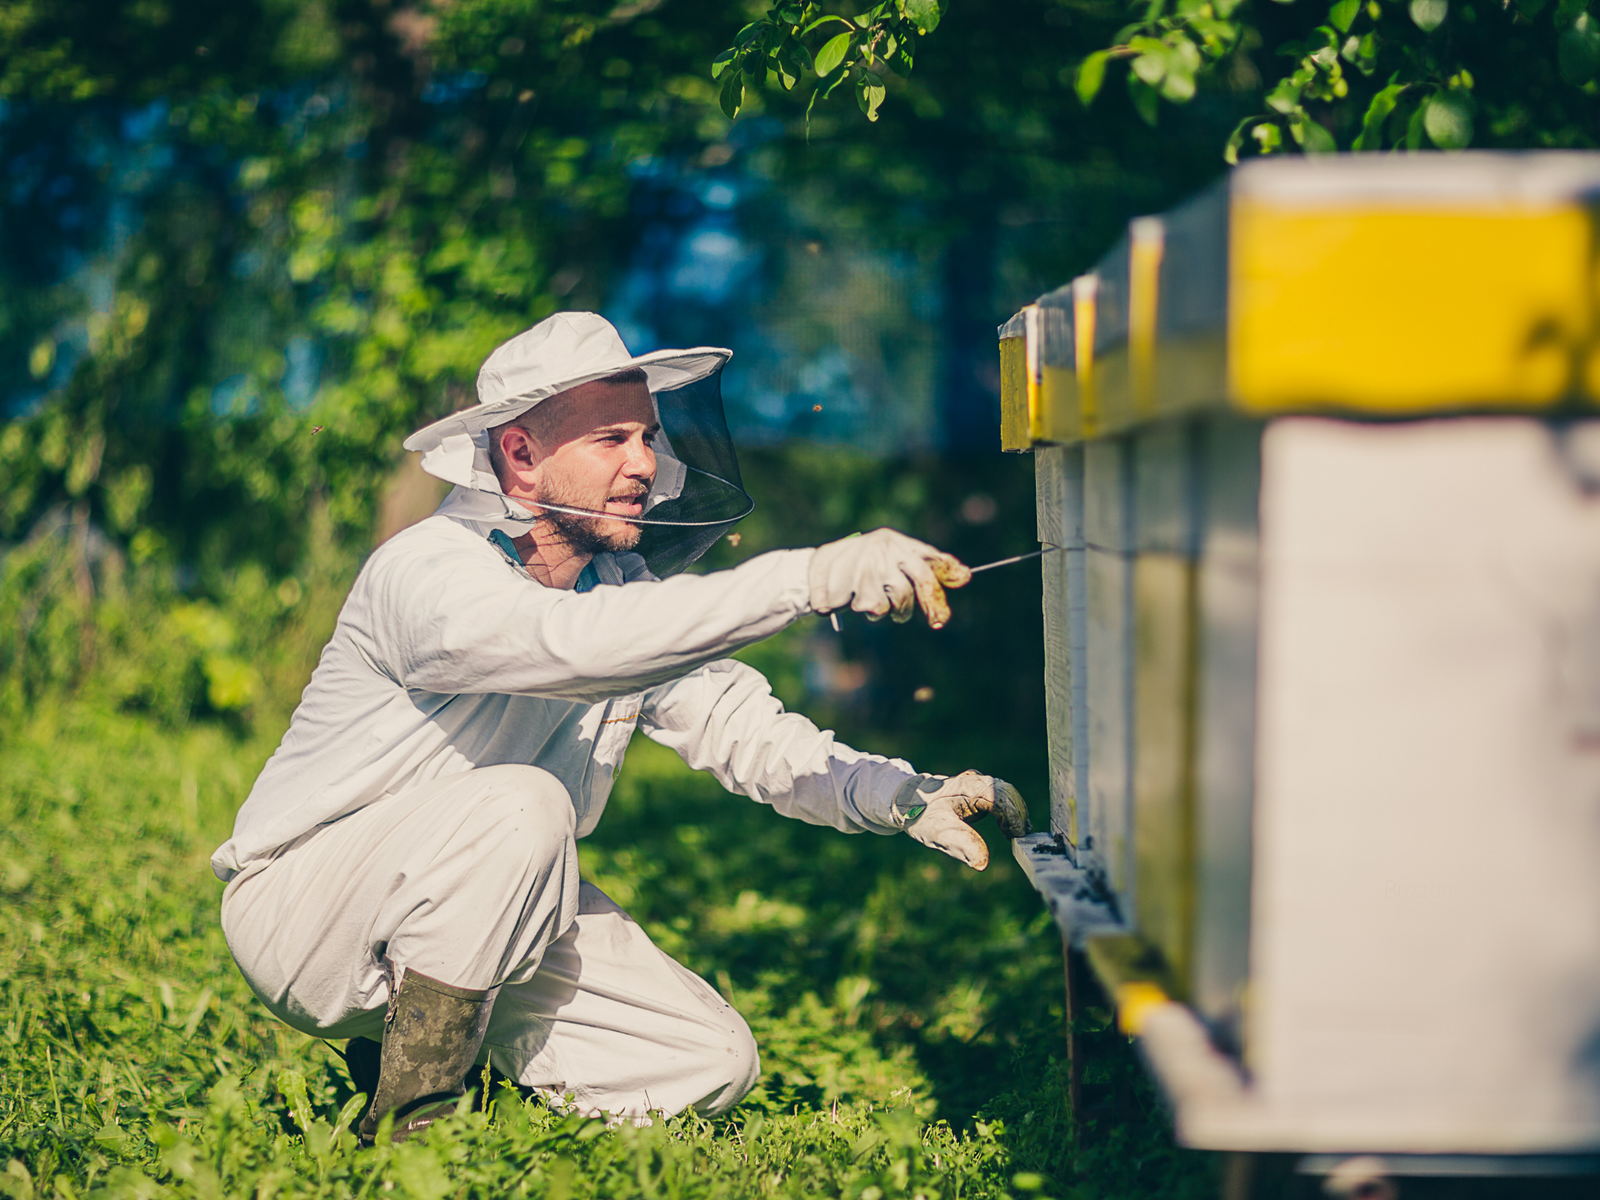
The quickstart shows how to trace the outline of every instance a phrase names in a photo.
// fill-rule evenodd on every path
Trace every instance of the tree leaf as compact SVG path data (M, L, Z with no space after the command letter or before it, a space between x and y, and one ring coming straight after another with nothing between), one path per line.
M1382 149L1382 136L1384 124L1394 110L1406 85L1400 84L1391 84L1378 92L1371 101L1363 118L1362 131L1353 148L1358 151L1372 151Z
M792 90L798 81L798 74L786 59L786 55L771 55L768 62L769 70L777 75L780 85L785 91Z
M938 0L904 0L904 13L922 35L936 30L942 15Z
M1441 25L1448 15L1448 0L1411 0L1409 11L1411 18L1418 28L1430 33Z
M713 79L717 79L728 66L738 55L738 51L731 48L720 53L713 61L711 73Z
M1360 0L1340 0L1330 8L1329 17L1330 23L1342 33L1348 33L1354 21L1360 10Z
M1193 35L1199 35L1200 39L1208 44L1214 52L1219 52L1234 41L1238 33L1238 27L1232 22L1202 16L1190 19L1187 24L1189 32Z
M1148 53L1140 55L1132 60L1131 67L1133 74L1144 83L1153 86L1159 84L1166 74L1165 55L1157 53Z
M1175 33L1169 36L1176 61L1181 69L1187 70L1191 74L1199 70L1202 64L1202 54L1200 49L1192 39L1180 33Z
M1156 125L1159 111L1159 96L1155 89L1130 72L1127 78L1130 98L1136 111L1145 122L1152 127Z
M1168 72L1162 81L1159 90L1162 97L1173 103L1186 103L1195 95L1196 87L1193 75L1179 71Z
M1575 86L1582 86L1600 74L1600 23L1586 13L1578 15L1572 26L1561 33L1558 39L1558 68L1563 81Z
M1404 145L1407 150L1418 150L1423 148L1427 141L1424 125L1424 115L1427 106L1425 102L1412 112L1407 124L1404 140Z
M1346 60L1352 62L1363 74L1371 76L1377 68L1377 57L1378 43L1374 32L1369 32L1358 39L1353 36L1348 39L1345 54Z
M798 31L802 36L809 34L826 23L832 21L843 24L848 31L853 31L854 27L845 17L829 14L815 18Z
M1280 81L1266 98L1267 107L1281 113L1289 113L1298 107L1303 84L1297 84L1292 76Z
M858 104L870 121L877 121L878 109L886 96L886 90L879 79L871 73L863 71L857 83Z
M1277 123L1270 121L1265 121L1255 125L1251 132L1257 142L1261 155L1268 155L1277 151L1283 146L1283 139L1281 129Z
M1227 140L1224 151L1224 161L1230 165L1236 165L1239 160L1239 151L1243 144L1244 136L1249 126L1255 118L1246 117L1237 124Z
M829 40L816 55L815 62L817 74L821 76L830 75L844 59L849 49L853 32L845 32L837 35Z
M1292 136L1307 154L1325 154L1337 152L1337 144L1331 132L1314 120L1302 110L1290 115L1290 128Z
M1463 150L1472 141L1475 106L1469 93L1458 88L1436 92L1420 109L1424 131L1435 146L1445 150Z
M719 96L719 105L727 117L731 120L735 118L742 107L744 98L743 71L727 71Z
M1106 66L1110 56L1109 51L1102 50L1089 54L1078 67L1074 84L1077 95L1081 103L1087 108L1095 98L1103 83Z
M1270 154L1281 146L1282 139L1280 129L1274 121L1256 115L1243 118L1235 127L1225 145L1224 158L1231 166L1239 161L1239 152L1246 143L1247 136L1255 141L1261 154Z

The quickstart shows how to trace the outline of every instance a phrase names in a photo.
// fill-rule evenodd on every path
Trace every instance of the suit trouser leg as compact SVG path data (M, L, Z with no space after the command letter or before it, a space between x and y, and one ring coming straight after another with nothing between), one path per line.
M480 768L389 797L308 834L230 882L221 913L230 948L251 986L276 1017L312 1036L380 1038L393 972L411 969L458 988L500 988L481 1059L490 1059L507 1075L553 1096L569 1095L580 1111L636 1114L647 1110L723 1112L753 1087L759 1067L748 1027L709 986L658 950L638 926L596 889L578 883L573 809L564 787L549 773L524 765Z
M639 1115L660 1109L672 1114L691 1107L708 1116L726 1112L755 1086L760 1070L756 1044L743 1018L706 982L660 950L623 910L591 884L579 888L579 913L566 934L549 946L539 970L526 982L505 985L500 994L484 1041L491 1060L505 1074L555 1099L567 1099L582 1115Z

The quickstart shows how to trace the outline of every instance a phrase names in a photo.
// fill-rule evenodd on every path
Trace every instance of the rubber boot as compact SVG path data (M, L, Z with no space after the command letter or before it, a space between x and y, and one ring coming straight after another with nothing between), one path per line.
M466 1076L473 1067L487 1027L496 992L453 987L413 971L403 971L400 985L392 991L385 1022L376 1086L368 1109L358 1128L362 1145L373 1145L381 1117L394 1113L393 1141L403 1141L454 1110L457 1101L467 1092Z
M361 1113L363 1117L371 1106L371 1097L375 1095L381 1066L381 1043L370 1039L358 1037L350 1039L342 1052L350 1079L356 1091L368 1097L368 1103ZM498 1094L501 1089L508 1086L514 1088L523 1100L533 1099L537 1094L533 1088L523 1085L491 1064L486 1067L488 1072L487 1093L485 1089L482 1071L476 1068L469 1072L466 1080L467 1090L473 1096L472 1112L486 1111L489 1098Z

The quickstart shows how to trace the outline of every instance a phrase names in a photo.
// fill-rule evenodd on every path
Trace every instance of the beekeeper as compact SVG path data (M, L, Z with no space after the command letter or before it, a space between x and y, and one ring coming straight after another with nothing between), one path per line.
M849 832L901 832L982 870L988 849L967 822L992 812L1010 837L1027 832L1026 810L1008 784L972 771L949 779L846 746L776 701L764 676L727 656L806 615L843 608L905 620L918 606L936 627L950 616L941 586L961 586L969 573L954 557L888 529L808 549L766 552L729 571L659 578L691 561L749 508L723 421L716 377L731 352L710 348L631 355L614 329L595 313L558 313L496 349L478 374L479 403L410 437L424 469L456 485L435 514L379 546L358 576L282 744L266 765L211 865L226 883L221 916L230 949L251 987L277 1018L312 1036L347 1039L352 1075L373 1100L359 1130L369 1143L390 1113L396 1138L423 1128L465 1091L477 1063L591 1116L728 1110L755 1084L760 1066L747 1024L710 986L659 950L617 904L579 878L575 840L593 831L635 728L734 790L799 819Z

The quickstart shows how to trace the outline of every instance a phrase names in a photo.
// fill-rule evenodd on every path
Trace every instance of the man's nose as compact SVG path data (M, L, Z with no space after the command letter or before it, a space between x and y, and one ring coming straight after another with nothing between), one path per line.
M656 471L656 458L654 450L641 440L630 442L630 453L623 471L628 477L648 482L654 479Z

